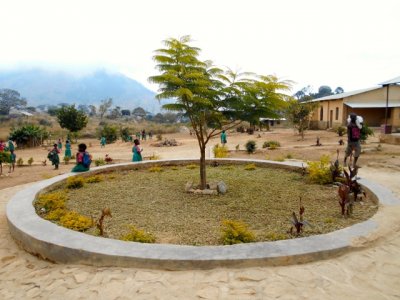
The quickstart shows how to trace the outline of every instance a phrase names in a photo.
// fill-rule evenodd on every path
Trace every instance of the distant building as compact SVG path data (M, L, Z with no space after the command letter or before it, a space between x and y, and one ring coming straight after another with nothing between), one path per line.
M378 127L386 123L394 128L400 128L400 76L391 80L381 83L380 86L342 93L311 100L313 102L319 103L319 107L314 112L310 124L312 128L323 129L334 128L345 125L349 114L353 112L363 117L366 124L373 127Z
M9 114L10 117L27 116L27 117L32 116L33 116L33 114L26 111L19 110L14 108L11 108Z

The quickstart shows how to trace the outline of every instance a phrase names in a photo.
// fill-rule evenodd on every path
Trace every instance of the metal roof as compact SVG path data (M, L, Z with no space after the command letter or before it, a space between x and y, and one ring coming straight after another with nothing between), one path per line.
M351 102L343 103L346 105L352 108L384 108L386 107L386 103L378 100L371 102ZM391 103L389 100L388 108L389 107L400 107L400 102Z
M382 83L379 84L381 85L387 85L396 84L400 83L400 76L395 78L394 78L390 80L386 81Z
M328 100L333 100L340 99L351 96L364 93L370 91L382 88L383 87L378 86L378 87L367 88L353 91L347 92L342 93L328 96L324 97L318 98L311 100L311 102L316 102Z

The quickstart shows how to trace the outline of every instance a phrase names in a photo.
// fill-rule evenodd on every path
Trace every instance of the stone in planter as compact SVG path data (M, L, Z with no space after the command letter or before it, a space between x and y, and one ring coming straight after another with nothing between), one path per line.
M223 194L225 194L227 191L227 185L222 181L220 181L219 183L218 181L217 188L218 193Z

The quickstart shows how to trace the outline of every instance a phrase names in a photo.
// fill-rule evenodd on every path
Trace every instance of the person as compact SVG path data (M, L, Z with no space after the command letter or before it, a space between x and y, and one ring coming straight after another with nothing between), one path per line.
M149 139L152 140L152 139L153 134L151 130L149 133Z
M48 154L48 159L53 163L51 164L55 166L54 170L58 169L60 161L59 159L59 155L57 155L61 152L58 149L58 147L56 143L55 145L54 143L53 148Z
M347 127L347 131L348 141L347 146L345 152L344 163L346 166L347 158L352 155L354 150L354 156L353 167L355 167L361 152L361 145L360 143L361 131L363 123L363 119L361 116L357 116L355 113L351 113L348 118L347 121L348 122Z
M78 145L78 152L76 155L76 164L72 170L70 171L73 172L84 172L89 170L92 158L90 154L86 151L87 147L85 143L84 145L83 143Z
M143 128L141 135L142 133L142 140L146 140L146 132Z
M224 129L221 133L220 137L221 141L221 144L224 146L227 142L227 138L225 130Z
M62 148L62 142L60 137L58 140L57 146L60 152L61 152Z
M142 157L141 152L144 150L139 147L140 143L141 142L137 139L134 140L134 145L132 149L133 155L132 161L135 162L142 161Z
M65 151L64 156L70 158L72 157L71 149L71 145L69 140L66 140L65 147Z
M13 141L10 139L9 138L8 145L8 149L10 152L15 150L15 147Z
M106 143L106 138L103 136L102 136L100 141L101 147L105 147Z
M14 172L16 160L16 155L14 151L15 150L10 150L10 160L9 169L9 173Z

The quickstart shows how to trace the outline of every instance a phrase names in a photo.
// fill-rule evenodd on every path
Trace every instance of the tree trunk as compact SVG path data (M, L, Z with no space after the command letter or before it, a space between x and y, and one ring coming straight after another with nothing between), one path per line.
M205 147L200 147L200 155L201 153L200 162L200 189L202 190L206 189L207 182L206 181L206 168L205 153L206 147L204 146Z

